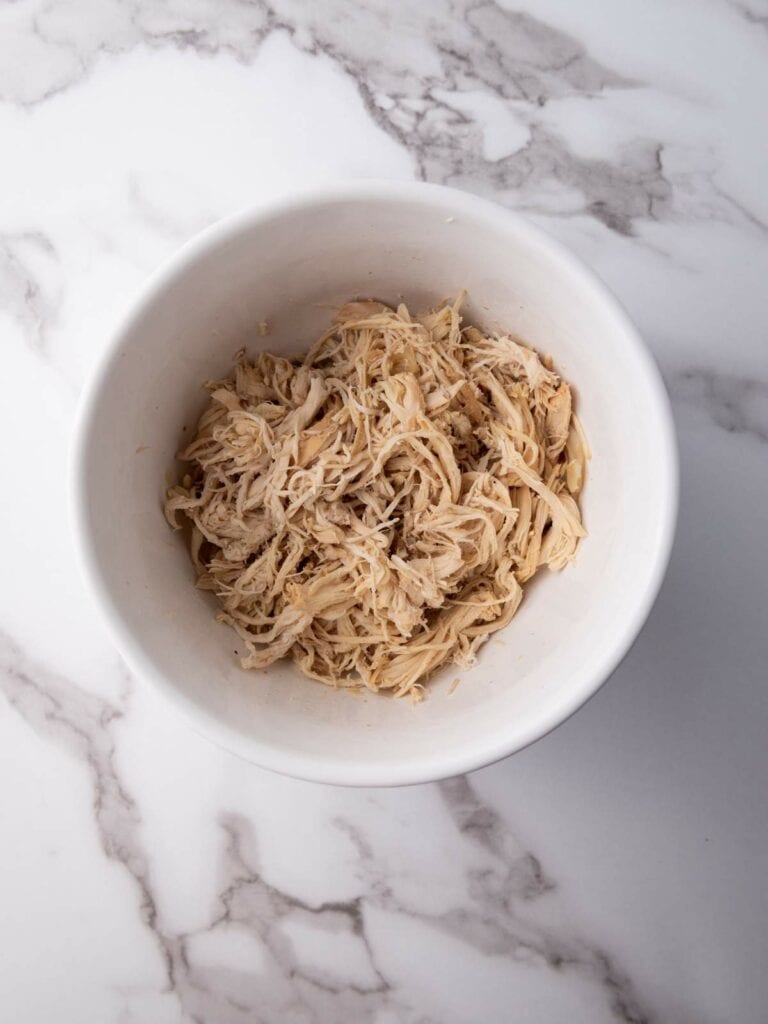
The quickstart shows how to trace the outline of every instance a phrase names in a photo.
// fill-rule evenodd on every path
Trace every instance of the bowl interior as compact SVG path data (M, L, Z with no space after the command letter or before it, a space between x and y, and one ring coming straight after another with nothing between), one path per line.
M444 190L414 187L372 188L315 197L228 221L189 246L151 282L94 382L81 424L75 498L86 562L124 657L183 707L197 729L261 765L304 777L349 784L401 783L440 777L478 766L523 746L562 720L595 690L631 642L653 599L666 559L674 502L674 459L663 392L654 368L619 309L578 264L522 220L477 200ZM435 679L423 704L336 691L305 679L287 662L255 674L238 668L236 634L215 622L213 598L195 589L193 571L180 534L170 532L161 510L167 475L206 401L201 382L229 373L237 348L300 354L326 326L333 306L354 297L373 297L421 310L463 289L469 289L466 318L484 328L508 330L552 357L577 394L577 405L593 454L582 507L589 534L574 566L559 574L543 571L527 588L521 608L511 625L486 645L473 669L446 669ZM260 338L255 324L267 320L270 334ZM462 683L449 695L449 685L457 675Z

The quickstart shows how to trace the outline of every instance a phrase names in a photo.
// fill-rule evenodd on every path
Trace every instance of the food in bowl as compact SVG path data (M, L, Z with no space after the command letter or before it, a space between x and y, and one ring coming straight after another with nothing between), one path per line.
M543 565L558 571L572 560L585 533L578 503L590 452L573 408L571 390L548 360L506 334L487 335L461 321L462 296L421 316L374 301L354 301L340 307L328 329L300 360L260 352L251 361L241 351L231 377L207 383L211 398L191 442L178 456L189 468L167 495L164 514L176 530L186 524L198 587L214 592L221 608L217 617L236 631L244 647L243 668L261 668L289 656L307 676L328 684L420 698L426 678L446 662L470 665L484 641L511 621L522 599L522 587Z

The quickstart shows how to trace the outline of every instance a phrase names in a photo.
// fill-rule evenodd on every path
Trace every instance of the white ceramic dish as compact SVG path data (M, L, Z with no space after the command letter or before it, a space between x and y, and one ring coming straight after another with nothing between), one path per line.
M666 393L655 365L623 311L598 280L570 254L519 216L468 194L425 184L360 182L311 192L241 213L201 233L153 275L105 353L83 399L74 441L73 517L84 568L116 644L131 668L162 691L200 733L261 766L305 779L348 785L392 785L427 781L471 770L523 748L563 721L597 690L628 650L650 610L665 571L673 537L677 498L676 448ZM425 307L468 287L467 318L487 328L503 327L553 357L578 394L578 409L594 453L582 507L589 532L575 565L558 575L544 571L527 589L521 610L509 627L486 645L474 669L442 671L421 705L336 691L305 679L288 663L276 665L266 675L243 672L237 664L235 634L215 622L211 597L198 591L183 540L168 529L161 511L166 472L205 403L201 381L228 373L238 347L298 353L316 337L329 319L328 306L361 295ZM269 337L258 337L254 326L265 319L273 326ZM462 684L449 696L449 684L458 674Z

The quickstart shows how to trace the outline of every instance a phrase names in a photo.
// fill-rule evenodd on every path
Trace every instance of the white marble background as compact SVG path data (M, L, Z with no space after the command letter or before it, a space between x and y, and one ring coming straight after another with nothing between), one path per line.
M8 0L0 9L0 455L2 464L0 614L0 1019L17 1024L277 1024L560 1024L764 1024L768 1019L768 748L768 618L766 612L768 473L768 5L762 0L434 0L430 2L255 0ZM528 213L596 268L627 305L658 357L673 397L682 455L682 516L670 572L650 621L629 657L601 693L570 722L526 752L466 779L401 791L337 791L269 776L197 738L120 665L78 580L65 518L67 443L78 391L110 328L144 276L189 235L231 210L296 184L342 176L423 177L482 193Z

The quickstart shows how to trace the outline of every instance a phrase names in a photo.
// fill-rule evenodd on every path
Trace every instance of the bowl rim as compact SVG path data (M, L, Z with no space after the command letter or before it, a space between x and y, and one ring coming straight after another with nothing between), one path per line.
M257 766L303 780L345 786L390 786L426 783L454 776L494 763L529 746L567 720L597 692L624 659L641 630L658 595L672 552L679 501L679 471L677 443L669 399L657 364L625 310L598 275L565 246L522 215L495 202L450 187L417 181L365 179L304 187L239 210L203 229L170 255L148 277L114 327L88 375L79 402L71 438L69 476L69 514L79 566L108 635L133 674L150 682L181 714L193 731ZM566 690L561 700L515 736L500 740L481 736L457 750L431 750L418 760L399 765L373 762L348 763L339 758L287 750L239 732L194 702L157 666L124 621L101 569L88 523L87 464L92 425L102 388L124 343L145 310L179 276L200 257L232 237L257 228L259 224L320 205L353 200L409 202L428 207L445 208L491 222L495 229L514 233L561 265L577 284L602 304L620 326L624 343L632 349L644 377L641 384L650 400L662 444L657 452L658 541L650 556L645 588L637 594L630 614L593 662L587 679L580 687Z

